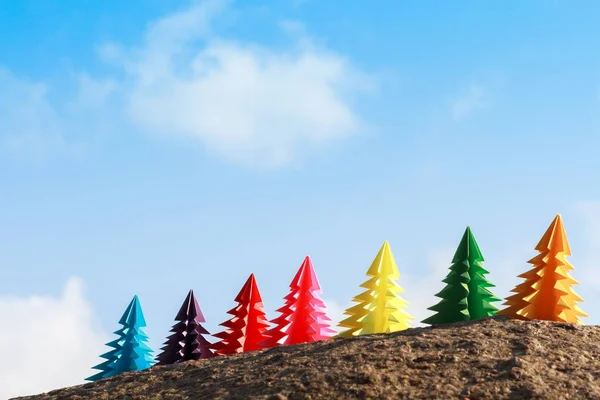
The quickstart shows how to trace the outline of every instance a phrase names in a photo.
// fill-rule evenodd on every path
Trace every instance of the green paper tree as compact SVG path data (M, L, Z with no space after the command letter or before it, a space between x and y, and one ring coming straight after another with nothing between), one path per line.
M484 259L469 226L467 228L453 258L449 273L443 281L447 285L435 296L442 299L439 303L427 309L437 312L421 322L429 324L443 324L478 319L494 315L499 309L491 303L501 301L488 289L495 286L487 280L486 275L490 273L482 266Z

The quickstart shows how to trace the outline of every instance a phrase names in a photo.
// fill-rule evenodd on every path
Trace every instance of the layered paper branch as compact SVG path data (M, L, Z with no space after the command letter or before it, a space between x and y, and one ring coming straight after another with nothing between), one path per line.
M540 254L528 261L534 267L528 271L518 276L525 280L512 290L513 295L507 297L504 304L506 308L498 312L498 315L503 315L511 318L528 320L535 319L582 324L580 317L589 317L586 313L581 310L577 303L584 301L571 287L579 283L568 273L575 268L566 259L571 253L561 216L557 215L535 248Z
M359 286L367 290L352 298L357 304L347 309L344 313L348 317L340 322L339 327L348 328L340 333L338 337L349 337L366 334L379 333L388 333L403 330L408 328L413 317L406 313L407 302L398 295L405 291L394 282L400 277L399 272L388 242L386 240L367 272L371 278Z
M495 287L487 279L485 275L490 274L482 265L484 259L470 227L467 227L453 258L449 274L441 281L447 285L435 296L442 299L439 303L427 309L437 312L421 322L429 324L438 324L451 323L468 320L473 320L494 315L498 309L493 303L500 301L488 288Z
M234 317L220 324L225 330L214 335L219 341L210 346L214 351L216 355L221 355L252 351L260 349L259 343L264 342L268 337L265 332L269 329L269 323L264 312L262 300L254 275L252 273L235 299L238 305L234 308L226 312Z
M268 339L261 343L261 347L267 348L282 345L288 345L318 341L330 338L335 332L330 326L331 320L325 312L325 305L318 295L321 289L309 256L307 256L290 284L290 293L284 297L285 302L283 306L277 310L281 315L271 321L274 326L266 332Z

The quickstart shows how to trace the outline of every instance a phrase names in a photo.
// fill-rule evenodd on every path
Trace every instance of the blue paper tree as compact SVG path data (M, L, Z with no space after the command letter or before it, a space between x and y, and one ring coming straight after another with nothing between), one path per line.
M92 368L102 371L92 376L85 380L95 381L129 371L138 371L151 367L154 363L152 355L152 350L147 346L148 336L141 330L146 324L137 294L130 303L119 322L124 327L114 332L120 337L106 344L114 349L101 355L106 361Z

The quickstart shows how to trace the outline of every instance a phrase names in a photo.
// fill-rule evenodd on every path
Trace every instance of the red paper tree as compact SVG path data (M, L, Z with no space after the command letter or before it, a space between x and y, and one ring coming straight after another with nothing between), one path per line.
M275 326L266 333L270 338L261 343L261 347L267 348L282 345L288 345L325 340L331 337L335 332L330 326L331 319L326 315L324 302L317 296L321 289L309 256L307 256L290 284L290 293L284 297L285 305L276 311L282 314L272 321Z
M220 324L227 329L214 335L221 340L211 345L216 355L221 355L252 351L261 349L258 344L264 341L267 337L265 333L269 327L269 323L264 312L262 300L254 275L252 273L235 299L238 304L238 306L226 312L234 317Z

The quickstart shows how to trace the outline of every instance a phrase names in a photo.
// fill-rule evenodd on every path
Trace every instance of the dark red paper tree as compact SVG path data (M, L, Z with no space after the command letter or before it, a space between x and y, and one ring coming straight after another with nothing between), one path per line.
M270 337L259 345L264 348L282 345L288 345L325 340L331 337L335 332L330 326L331 319L327 315L325 311L325 305L318 295L321 289L309 256L307 256L290 284L290 293L284 297L285 305L277 310L281 315L270 322L275 326L265 333Z
M170 332L174 332L168 338L161 349L162 351L156 358L158 365L164 365L205 358L214 357L209 341L202 336L210 333L200 324L206 322L201 310L192 290L190 290L175 319L178 323L173 326Z
M234 317L220 324L227 329L214 335L221 340L211 345L216 355L221 355L252 351L261 349L258 344L264 341L267 337L265 333L269 327L269 323L264 312L262 300L254 275L252 273L235 299L238 304L238 306L226 312Z

